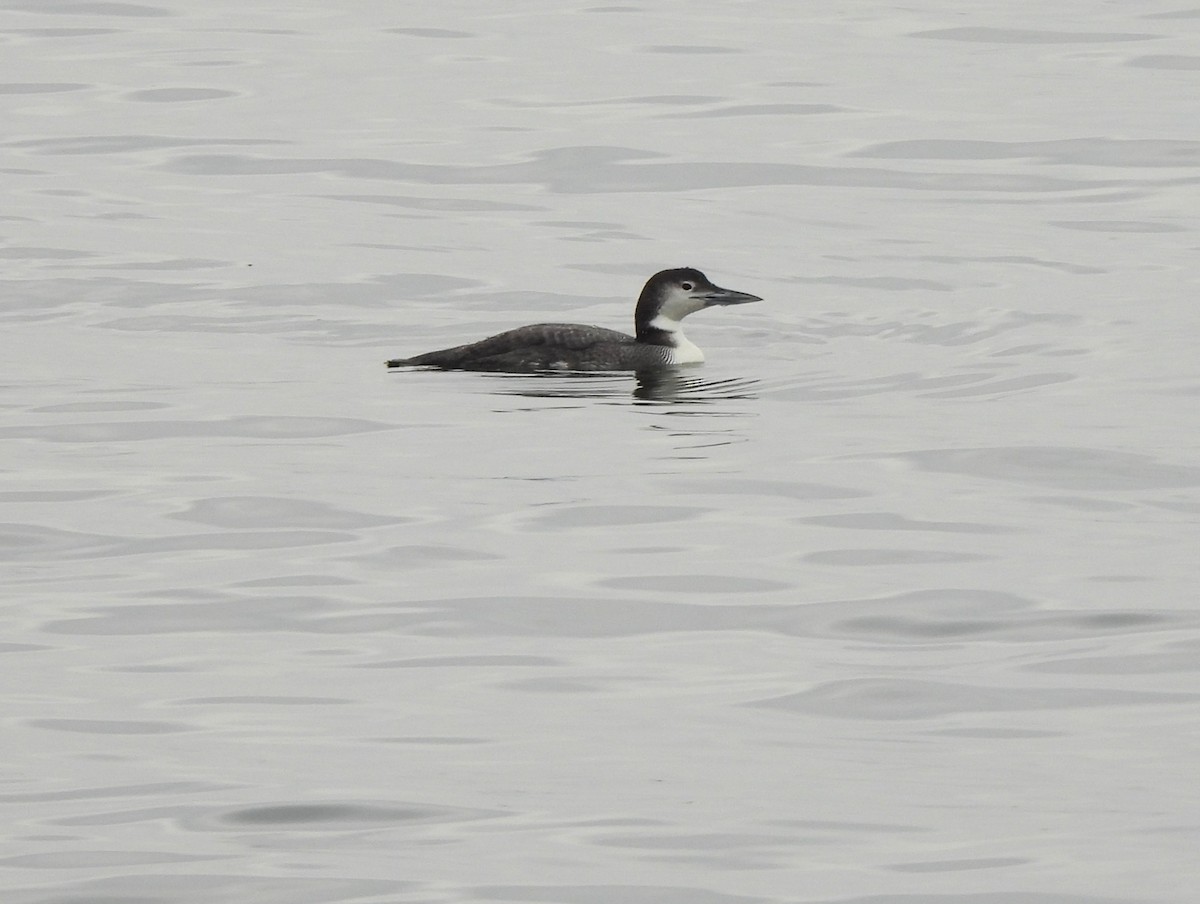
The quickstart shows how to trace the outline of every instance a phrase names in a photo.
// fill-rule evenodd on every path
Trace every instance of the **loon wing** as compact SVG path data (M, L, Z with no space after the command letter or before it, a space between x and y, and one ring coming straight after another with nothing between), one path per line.
M571 357L601 346L635 344L634 337L614 330L577 324L546 323L527 326L503 332L473 343L427 353L407 359L387 361L388 367L411 366L430 366L446 368L502 369L518 364L526 368L550 366L565 353Z

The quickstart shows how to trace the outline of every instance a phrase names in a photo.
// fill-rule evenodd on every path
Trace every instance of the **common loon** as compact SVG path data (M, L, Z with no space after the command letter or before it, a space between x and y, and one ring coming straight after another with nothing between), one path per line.
M465 370L506 372L561 371L648 371L704 361L703 352L684 336L679 322L690 313L712 306L738 304L763 300L757 296L718 287L696 268L662 270L650 278L640 294L635 311L636 337L610 329L578 324L548 323L530 325L503 332L476 342L423 354L411 358L388 360L387 367L423 366Z

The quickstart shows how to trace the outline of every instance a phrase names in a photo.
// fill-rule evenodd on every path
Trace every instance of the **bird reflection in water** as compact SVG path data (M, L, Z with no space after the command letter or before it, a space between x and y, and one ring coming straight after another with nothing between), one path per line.
M480 375L489 382L488 390L501 394L539 398L628 399L632 395L634 402L666 404L701 404L732 400L756 398L759 380L747 378L707 379L674 369L635 372L635 381L631 394L629 374L583 372L568 373L506 374Z

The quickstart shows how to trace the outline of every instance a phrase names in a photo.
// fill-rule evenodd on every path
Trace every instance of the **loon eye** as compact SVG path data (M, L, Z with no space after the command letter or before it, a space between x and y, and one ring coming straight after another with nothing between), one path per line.
M688 291L692 290L694 287L693 283L689 282L681 282L681 288Z

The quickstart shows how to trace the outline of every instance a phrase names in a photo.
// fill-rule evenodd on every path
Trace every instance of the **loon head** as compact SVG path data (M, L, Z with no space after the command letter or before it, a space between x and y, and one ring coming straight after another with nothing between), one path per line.
M739 304L763 300L758 296L716 286L701 272L693 268L681 268L661 271L650 278L642 290L635 312L635 322L638 339L676 347L685 343L680 327L680 321L689 314L713 306Z

